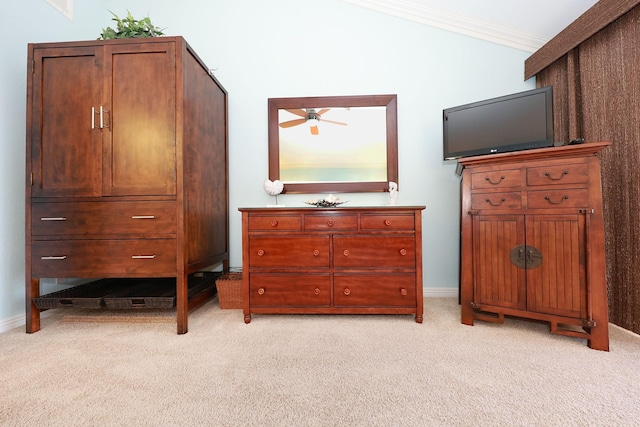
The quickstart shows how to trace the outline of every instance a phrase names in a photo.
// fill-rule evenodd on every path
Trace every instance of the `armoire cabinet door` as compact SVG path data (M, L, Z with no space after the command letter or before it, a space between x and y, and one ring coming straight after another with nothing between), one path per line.
M141 44L105 45L104 71L105 75L105 98L104 103L106 124L103 129L104 154L103 159L103 194L108 196L123 195L174 195L176 191L176 87L175 43L150 43Z
M101 133L99 128L97 110L100 106L102 82L97 65L100 61L99 47L83 47L36 49L34 53L33 73L30 77L32 86L31 113L32 114L30 151L32 170L31 182L32 186L31 193L33 197L41 197L96 196L101 194L101 170L102 158Z
M526 309L526 289L524 285L525 277L524 270L513 264L510 257L511 249L524 242L524 215L474 215L473 220L473 249L474 301L479 304L483 304L514 309Z
M527 246L534 247L540 251L541 261L540 265L526 270L527 298L527 309L530 311L579 318L587 318L585 263L585 214L573 214L561 215L531 215L526 218L526 238Z

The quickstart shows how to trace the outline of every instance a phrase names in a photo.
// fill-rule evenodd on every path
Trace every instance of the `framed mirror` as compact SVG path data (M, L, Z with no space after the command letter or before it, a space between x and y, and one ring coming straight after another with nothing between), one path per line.
M366 96L312 97L288 98L268 98L269 179L283 181L285 193L387 192L390 181L398 183L397 102L397 95L372 95Z

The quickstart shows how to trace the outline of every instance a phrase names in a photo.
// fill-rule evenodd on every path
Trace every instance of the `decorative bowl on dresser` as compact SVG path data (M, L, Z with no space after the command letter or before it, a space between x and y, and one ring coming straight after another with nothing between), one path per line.
M423 323L422 262L422 206L388 206L384 207L296 208L242 208L243 280L243 300L244 322L249 323L253 313L330 314L414 314L416 322Z

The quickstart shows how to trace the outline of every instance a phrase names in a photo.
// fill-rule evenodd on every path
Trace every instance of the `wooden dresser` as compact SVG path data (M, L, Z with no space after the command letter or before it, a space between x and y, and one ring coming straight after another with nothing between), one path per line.
M31 333L40 330L40 311L32 302L40 293L40 278L176 278L177 333L187 333L188 299L188 276L200 270L220 263L228 270L227 93L182 37L158 37L154 38L33 44L28 46L26 205L26 330Z
M293 208L241 208L243 236L243 291L244 321L249 324L252 313L361 314L415 314L415 322L422 323L423 317L421 216L424 206L387 207Z
M475 319L502 322L505 316L515 316L549 322L551 332L586 339L591 348L605 350L609 349L607 291L605 269L603 210L599 158L595 155L610 144L602 142L465 158L458 161L462 167L461 240L461 289L462 323L472 325Z

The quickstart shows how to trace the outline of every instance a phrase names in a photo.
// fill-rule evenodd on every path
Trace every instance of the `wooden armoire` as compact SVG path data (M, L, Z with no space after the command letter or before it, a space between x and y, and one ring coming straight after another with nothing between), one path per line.
M30 333L40 330L40 311L31 300L40 295L40 278L176 278L177 333L188 332L188 279L197 271L219 265L228 271L228 161L227 92L182 37L160 37L156 38L28 44L26 186L26 330Z

